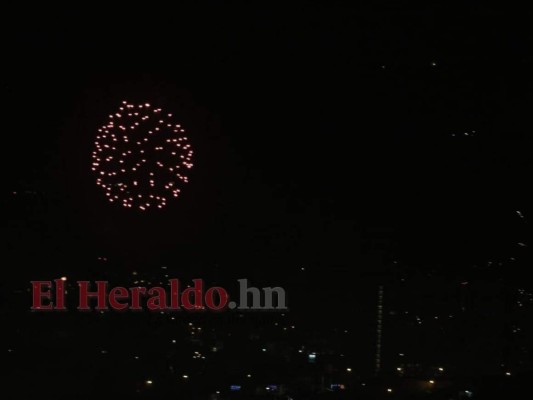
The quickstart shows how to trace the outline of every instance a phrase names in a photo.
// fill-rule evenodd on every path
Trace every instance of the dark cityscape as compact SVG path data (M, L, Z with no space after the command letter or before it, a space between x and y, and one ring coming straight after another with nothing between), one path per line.
M531 105L533 59L530 15L516 8L512 13L488 4L403 3L390 1L352 3L309 1L278 3L200 1L171 4L6 7L2 27L2 189L1 193L3 276L0 280L2 399L174 398L211 400L406 399L513 399L528 393L533 371L532 193L527 184L533 171ZM85 290L95 291L106 281L106 299L89 296L86 307L81 306Z

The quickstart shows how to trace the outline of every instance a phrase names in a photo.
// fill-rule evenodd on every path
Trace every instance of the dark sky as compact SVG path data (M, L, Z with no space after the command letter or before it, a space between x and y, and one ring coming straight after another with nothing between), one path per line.
M11 12L3 29L2 105L4 122L2 167L5 193L35 189L42 197L45 211L32 218L23 207L12 217L47 239L33 239L53 254L60 252L116 253L134 260L187 259L243 265L268 263L273 271L285 264L319 264L326 272L332 263L358 267L361 239L371 227L391 228L398 256L417 265L464 265L497 257L507 257L521 234L516 209L527 213L529 205L530 142L530 56L527 43L531 37L521 19L501 14L499 9L486 6L436 6L408 7L381 2L356 6L309 2L280 7L207 3L167 10L154 6L109 8L75 7ZM197 156L190 185L182 197L161 213L140 214L108 205L95 184L89 166L95 130L120 100L151 101L179 114L188 128Z
M3 277L0 281L0 312L10 338L1 346L10 346L10 374L3 377L10 385L41 395L41 387L65 375L63 394L99 393L100 372L104 373L103 388L118 386L117 393L134 393L137 385L166 376L169 354L175 356L170 388L185 371L174 348L190 351L188 315L179 320L187 339L174 347L176 323L165 314L30 313L29 281L67 276L69 285L82 278L134 285L133 270L146 279L161 280L167 270L180 279L200 278L234 289L236 278L249 278L254 285L286 287L291 314L249 314L223 353L206 363L211 375L191 376L191 388L215 391L228 362L236 363L238 374L247 362L264 363L259 348L273 339L266 332L259 344L250 339L250 333L274 321L298 326L293 337L298 346L322 342L347 352L339 367L374 373L377 285L386 285L384 361L395 374L401 352L414 348L406 362L439 364L448 358L452 366L480 375L488 365L498 372L512 345L531 358L531 342L512 341L516 314L504 313L518 307L516 288L532 289L530 276L532 139L531 21L526 13L504 13L500 6L431 4L411 5L396 1L372 1L349 5L334 1L291 2L291 6L252 2L192 2L188 5L105 5L22 6L3 10L0 39L1 180L0 207ZM162 210L143 213L108 203L91 170L91 155L97 130L122 100L155 104L174 114L186 129L195 151L194 167L181 197ZM227 324L216 335L223 335L242 314L218 314ZM262 364L264 371L285 374L283 369ZM138 367L130 361L139 351L143 360ZM209 314L205 327L219 322ZM283 368L299 369L283 362Z

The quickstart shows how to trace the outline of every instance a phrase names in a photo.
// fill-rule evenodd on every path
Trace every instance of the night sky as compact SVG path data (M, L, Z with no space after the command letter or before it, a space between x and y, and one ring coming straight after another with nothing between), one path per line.
M530 114L533 60L528 17L487 5L407 5L385 0L350 6L337 2L308 1L279 6L241 2L201 2L190 5L65 6L5 10L2 26L1 108L2 112L1 198L3 273L0 285L0 307L3 335L0 360L9 369L2 387L15 398L26 395L90 396L185 396L212 400L232 398L227 385L238 385L250 368L255 383L285 385L290 389L276 396L297 400L320 395L321 382L346 384L346 392L377 398L397 395L386 391L410 365L417 365L408 379L428 381L431 368L445 363L453 399L469 387L483 399L483 382L502 379L500 389L507 394L506 373L527 377L532 372L533 284L530 278L532 234L530 177L533 170ZM91 154L98 128L123 100L151 103L173 113L186 129L196 155L188 186L163 209L140 212L107 202L91 168ZM197 278L234 289L237 278L247 278L259 286L282 286L287 290L290 311L286 314L177 315L178 324L149 313L131 314L31 313L30 281L68 277L69 285L80 279L106 280L131 286L132 271L155 281L165 273L184 280ZM189 367L189 349L213 346L189 341L189 321L212 330L226 350L201 366ZM374 370L377 287L385 286L385 306L383 366L379 374ZM318 364L306 371L306 360L298 360L296 342L318 354ZM305 331L290 338L265 328L275 324ZM265 346L276 355L265 362L250 349ZM410 360L401 365L397 356L412 347ZM376 394L358 392L370 378ZM453 325L439 325L443 315L454 315ZM168 348L163 343L175 337L181 345ZM141 356L140 366L130 366L133 355ZM219 339L228 332L245 339ZM335 373L350 366L350 377ZM430 398L442 398L427 389L421 390ZM190 382L173 383L186 373Z

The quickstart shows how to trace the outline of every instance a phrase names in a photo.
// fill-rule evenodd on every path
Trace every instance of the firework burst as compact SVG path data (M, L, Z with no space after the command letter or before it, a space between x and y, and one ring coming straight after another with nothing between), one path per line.
M95 142L95 148L92 154L92 169L97 175L96 182L103 190L109 202L118 203L127 208L136 208L143 211L153 208L164 208L170 199L179 197L182 188L188 181L188 172L192 167L193 151L183 128L180 124L173 122L172 114L164 113L161 108L156 108L148 103L133 105L124 100L118 110L109 116L107 121L98 131Z

